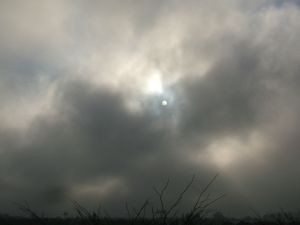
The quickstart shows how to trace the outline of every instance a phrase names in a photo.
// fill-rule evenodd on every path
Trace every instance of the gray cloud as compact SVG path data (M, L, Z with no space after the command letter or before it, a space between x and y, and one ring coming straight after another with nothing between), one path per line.
M152 195L152 185L162 184L170 176L173 186L169 193L171 199L194 172L198 175L197 186L202 186L219 170L221 176L212 193L228 193L228 198L218 205L219 209L230 215L248 215L250 206L262 211L275 210L282 206L294 210L300 208L295 196L299 195L297 176L299 105L298 101L299 93L299 24L300 10L293 4L275 4L271 1L242 5L237 1L222 2L192 1L97 1L72 3L68 1L44 1L40 4L6 1L1 1L0 77L0 190L0 210L12 212L14 207L10 202L27 200L37 207L56 213L69 208L69 200L77 200L91 206L101 202L117 214L123 212L122 203L126 200L135 204ZM164 93L147 93L147 83L153 74L160 76ZM160 105L163 99L168 101L167 107Z

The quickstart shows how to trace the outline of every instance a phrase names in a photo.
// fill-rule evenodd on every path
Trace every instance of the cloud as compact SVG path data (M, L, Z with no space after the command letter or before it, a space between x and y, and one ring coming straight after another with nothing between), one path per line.
M197 173L200 180L196 185L202 187L217 170L222 172L221 178L212 193L229 193L229 199L218 206L228 214L240 215L249 213L248 209L251 204L263 211L275 210L281 203L294 210L299 206L292 196L298 195L296 178L298 152L299 70L299 8L292 4L275 5L273 1L254 2L243 5L237 1L184 1L129 1L77 1L44 1L40 3L3 1L1 5L0 80L0 165L1 211L13 211L10 202L27 200L35 206L57 213L69 207L69 200L77 200L89 205L102 203L120 214L122 201L128 200L134 204L153 194L151 187L163 183L169 176L174 186L170 191L170 197L174 196L193 173ZM146 92L147 84L153 73L160 76L163 91L161 95ZM283 182L285 187L270 190L270 184L274 187L281 187ZM167 106L160 105L163 100L169 101Z

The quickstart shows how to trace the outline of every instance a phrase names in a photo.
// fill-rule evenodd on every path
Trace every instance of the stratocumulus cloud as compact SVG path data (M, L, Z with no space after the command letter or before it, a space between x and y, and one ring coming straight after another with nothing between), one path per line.
M88 205L103 204L120 214L124 200L137 203L153 193L152 186L161 184L168 178L175 182L170 197L195 173L199 179L197 185L202 186L217 172L222 173L213 192L229 194L227 198L218 205L218 209L230 215L245 215L253 205L260 211L275 210L283 206L287 209L300 208L296 197L300 194L298 176L299 118L300 12L298 1L255 1L247 2L239 0L221 1L172 0L158 1L115 0L111 1L4 1L0 2L0 167L0 210L10 212L14 209L11 202L29 201L35 206L57 213L67 209L70 200L77 200Z

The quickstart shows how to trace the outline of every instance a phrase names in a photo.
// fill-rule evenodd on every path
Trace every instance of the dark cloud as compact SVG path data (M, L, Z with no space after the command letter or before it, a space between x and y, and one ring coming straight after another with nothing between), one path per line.
M67 1L55 2L36 5L40 13L32 16L32 1L19 12L13 3L1 3L11 14L1 14L2 39L0 46L0 91L1 95L0 126L0 206L2 211L12 211L12 201L29 201L33 206L57 213L70 207L69 200L77 200L91 206L100 202L116 214L123 213L122 203L126 200L137 205L145 198L153 195L152 185L162 185L168 177L172 180L168 197L173 198L195 172L199 176L195 186L202 187L218 171L222 173L220 179L211 192L216 193L227 193L229 197L217 206L229 215L241 215L249 213L250 207L262 210L274 210L282 204L291 210L299 207L295 197L299 195L297 178L298 164L299 102L299 53L297 20L300 16L299 9L291 4L277 8L265 0L263 6L256 2L243 6L233 1L225 5L219 2L177 1L107 1L79 2L71 4ZM145 87L151 68L161 71L165 85L164 93L160 95L145 93ZM168 106L162 106L162 100L168 100ZM189 203L192 195L188 195L185 204ZM55 13L56 17L45 17Z
M277 6L281 7L286 4L292 4L299 5L300 3L300 1L298 0L289 0L285 1L279 0L275 0L273 1Z

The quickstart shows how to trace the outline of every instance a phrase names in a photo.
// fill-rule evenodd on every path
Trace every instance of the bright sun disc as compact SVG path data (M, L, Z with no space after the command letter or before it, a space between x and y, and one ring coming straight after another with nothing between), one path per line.
M162 106L167 106L168 104L167 100L163 100L161 103Z

